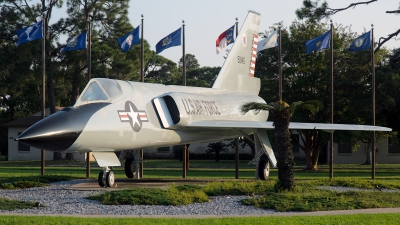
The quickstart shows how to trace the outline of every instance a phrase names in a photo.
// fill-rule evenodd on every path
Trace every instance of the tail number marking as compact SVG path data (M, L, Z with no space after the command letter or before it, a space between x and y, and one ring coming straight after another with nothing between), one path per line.
M238 63L241 64L245 64L245 57L239 56L237 56Z

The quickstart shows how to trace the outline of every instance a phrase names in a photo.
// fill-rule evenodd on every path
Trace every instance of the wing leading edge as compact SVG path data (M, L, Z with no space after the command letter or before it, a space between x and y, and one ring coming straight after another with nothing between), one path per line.
M234 128L241 129L274 129L273 122L269 121L262 122L260 121L244 121L222 120L211 120L207 121L194 121L187 125L187 127L196 128L211 128L230 129ZM289 129L312 129L323 130L327 132L332 132L336 130L346 130L375 131L392 131L392 129L387 127L376 126L366 125L344 124L335 124L313 123L309 123L291 122L289 125Z

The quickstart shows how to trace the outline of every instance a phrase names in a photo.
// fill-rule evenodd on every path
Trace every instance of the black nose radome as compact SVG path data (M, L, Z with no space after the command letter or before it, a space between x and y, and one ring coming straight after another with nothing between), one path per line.
M110 103L93 103L74 107L64 108L64 109L41 120L30 127L20 135L16 140L39 149L53 151L61 151L69 148L76 140L82 132L88 121L95 112L109 104Z

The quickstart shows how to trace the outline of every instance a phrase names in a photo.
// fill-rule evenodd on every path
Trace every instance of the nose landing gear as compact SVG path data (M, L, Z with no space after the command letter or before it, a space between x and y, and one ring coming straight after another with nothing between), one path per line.
M114 187L115 185L115 180L114 173L108 168L110 167L103 167L103 171L100 172L98 176L98 182L100 187Z

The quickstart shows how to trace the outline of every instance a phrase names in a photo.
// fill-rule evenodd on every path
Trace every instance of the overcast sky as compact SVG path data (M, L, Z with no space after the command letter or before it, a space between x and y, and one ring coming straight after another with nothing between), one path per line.
M220 34L234 24L237 16L240 28L247 14L248 10L253 10L261 14L260 32L267 30L275 23L282 21L285 27L289 26L296 19L295 10L301 7L303 0L240 0L131 0L129 12L129 17L131 24L135 27L139 25L141 21L141 15L144 14L144 38L149 42L151 49L155 51L155 46L161 39L182 26L182 20L186 21L185 31L186 53L194 54L199 62L200 66L222 66L224 61L223 54L216 55L215 42ZM347 26L351 26L351 30L361 35L366 30L370 30L373 23L376 41L380 37L395 32L399 27L400 16L384 13L389 10L396 10L399 6L399 1L395 0L381 0L367 5L360 5L337 14L332 17L333 22ZM177 63L182 56L182 47L178 46L164 50L161 55ZM333 8L343 8L356 1L348 0L327 0L329 6ZM384 45L390 48L399 47L399 42L393 40Z

